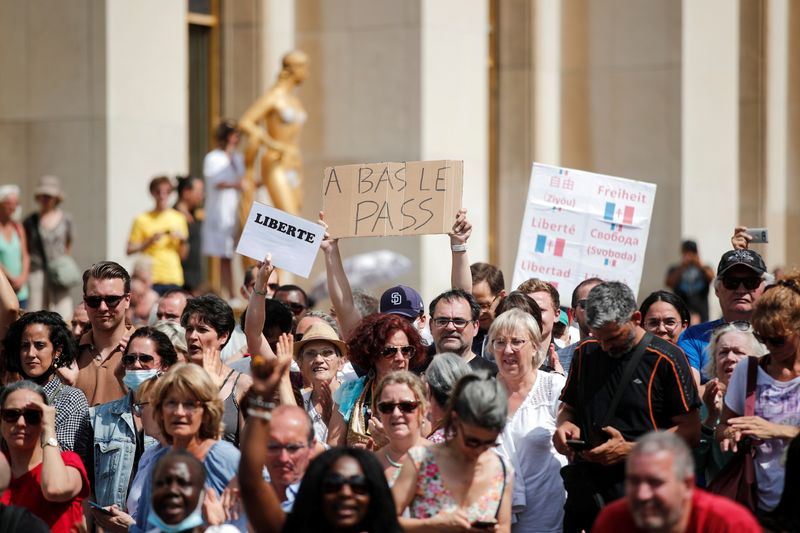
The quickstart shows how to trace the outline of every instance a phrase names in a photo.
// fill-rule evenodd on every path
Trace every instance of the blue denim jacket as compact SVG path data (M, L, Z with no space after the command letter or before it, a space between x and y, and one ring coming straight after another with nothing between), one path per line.
M115 505L124 510L130 482L135 474L133 470L136 447L136 432L132 412L132 397L130 393L123 398L90 408L89 415L93 431L93 447L94 489L96 502L103 506ZM156 443L155 439L145 436L145 448Z

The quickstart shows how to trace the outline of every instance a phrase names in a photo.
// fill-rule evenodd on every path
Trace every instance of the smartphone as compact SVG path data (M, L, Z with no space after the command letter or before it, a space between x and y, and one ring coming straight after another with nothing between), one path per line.
M586 442L582 440L572 439L568 439L566 442L569 447L575 451L583 451L589 449L589 447Z
M481 521L477 521L470 524L471 528L480 529L490 529L497 525L496 522Z
M747 233L753 237L750 243L768 243L768 228L748 228Z
M107 509L93 501L88 501L89 505L94 509L100 512L109 516L113 516L113 512Z

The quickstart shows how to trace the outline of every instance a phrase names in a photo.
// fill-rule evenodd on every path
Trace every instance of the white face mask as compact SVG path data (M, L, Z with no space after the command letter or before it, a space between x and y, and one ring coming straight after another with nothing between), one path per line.
M135 392L142 383L158 375L159 369L144 369L142 370L126 370L125 375L122 381L131 391Z

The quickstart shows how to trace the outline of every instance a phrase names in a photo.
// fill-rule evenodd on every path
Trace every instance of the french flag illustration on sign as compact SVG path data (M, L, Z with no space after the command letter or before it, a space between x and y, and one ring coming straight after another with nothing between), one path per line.
M540 253L548 253L558 257L562 257L564 252L565 245L566 243L564 239L558 238L550 238L548 239L546 235L537 234L535 249L535 252Z
M609 222L621 222L624 224L632 224L635 210L633 206L628 205L624 206L619 206L613 202L605 202L604 219Z

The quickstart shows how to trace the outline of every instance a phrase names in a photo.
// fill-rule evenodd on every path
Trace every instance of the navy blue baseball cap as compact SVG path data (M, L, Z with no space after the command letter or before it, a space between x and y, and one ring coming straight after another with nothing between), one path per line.
M379 309L381 313L396 314L413 319L418 317L424 310L423 300L418 292L409 286L399 285L385 291L381 297Z

